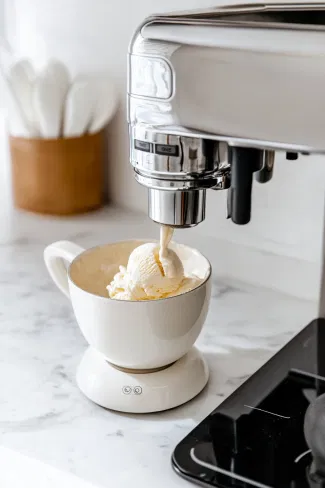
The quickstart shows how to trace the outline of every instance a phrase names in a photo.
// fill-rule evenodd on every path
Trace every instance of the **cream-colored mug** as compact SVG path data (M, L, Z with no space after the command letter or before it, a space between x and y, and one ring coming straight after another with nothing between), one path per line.
M62 292L70 298L76 319L87 342L105 357L110 363L119 367L137 370L148 370L169 365L183 356L190 350L200 333L207 315L211 292L211 266L208 260L196 250L184 245L172 243L171 247L179 256L187 273L195 272L203 281L199 286L183 294L173 297L151 301L122 301L110 299L106 289L120 265L126 266L130 253L145 241L134 240L108 244L85 250L70 241L60 241L49 245L44 252L45 263L53 280Z

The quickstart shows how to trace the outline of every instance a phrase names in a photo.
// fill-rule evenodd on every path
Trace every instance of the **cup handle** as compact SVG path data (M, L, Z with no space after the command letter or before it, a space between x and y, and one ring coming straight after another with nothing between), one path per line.
M44 249L44 258L47 269L56 286L70 299L67 269L64 263L65 262L69 265L74 259L74 258L85 250L83 248L69 241L58 241L51 244Z

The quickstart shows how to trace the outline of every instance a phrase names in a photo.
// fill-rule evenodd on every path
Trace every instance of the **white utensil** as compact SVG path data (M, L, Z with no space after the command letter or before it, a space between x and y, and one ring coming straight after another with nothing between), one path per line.
M77 137L87 132L91 117L94 111L95 101L95 97L94 84L88 79L77 79L70 87L66 100L64 116L63 133L64 137Z
M30 132L27 124L25 120L19 104L12 89L11 85L9 81L6 77L2 75L3 79L3 83L5 87L6 91L6 106L8 110L9 130L10 135L17 137L25 137L27 138L32 136Z
M69 74L65 66L61 63L57 61L52 61L47 66L35 80L33 96L33 105L36 116L39 122L40 132L44 138L57 138L61 136L62 131L64 106L69 87Z
M12 65L11 64L10 70L11 72L22 73L22 76L25 76L28 80L28 81L32 83L35 79L36 75L34 68L29 59L21 59Z
M96 133L101 129L110 121L114 114L117 108L118 99L117 92L115 86L112 81L108 78L104 78L102 79L94 81L94 88L96 92L96 98L94 110L89 129L89 133Z
M24 59L19 61L11 66L8 75L8 80L11 86L12 90L19 105L21 113L22 113L26 123L31 137L35 137L39 136L39 132L34 112L32 100L33 89L33 85L35 78L35 72L30 62Z

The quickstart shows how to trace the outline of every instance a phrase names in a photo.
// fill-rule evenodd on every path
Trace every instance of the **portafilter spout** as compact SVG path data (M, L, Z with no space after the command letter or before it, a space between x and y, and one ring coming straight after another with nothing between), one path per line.
M183 191L161 190L153 189L149 189L148 194L148 209L149 217L154 221L160 224L164 224L173 227L178 227L185 228L195 226L204 220L205 216L206 189Z

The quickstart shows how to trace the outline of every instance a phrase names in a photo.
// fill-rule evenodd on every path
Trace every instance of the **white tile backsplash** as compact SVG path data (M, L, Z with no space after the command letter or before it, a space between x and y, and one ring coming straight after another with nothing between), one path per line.
M68 64L72 73L109 71L117 84L121 95L120 110L110 128L108 184L108 191L112 200L124 206L129 205L134 209L146 210L146 191L134 181L128 161L128 141L125 114L126 72L126 56L129 40L134 30L143 18L154 11L164 11L209 6L219 2L196 0L162 0L154 2L147 0L130 1L78 0L7 0L11 6L8 17L8 36L16 54L31 57L38 66L51 57L58 57ZM273 180L266 185L254 184L253 194L252 221L248 226L238 227L225 219L226 207L226 193L209 191L208 197L207 220L194 232L211 238L211 247L216 239L227 254L227 259L219 258L225 262L237 264L230 274L246 275L247 280L258 281L262 284L301 295L316 296L318 288L324 211L325 177L325 166L323 158L314 156L300 157L298 161L286 161L282 155L277 155ZM269 257L271 267L281 266L281 273L257 273L256 268L259 258L254 262L254 249L259 256L263 253ZM284 264L284 258L288 258L288 270ZM271 256L280 257L280 261L273 260Z

